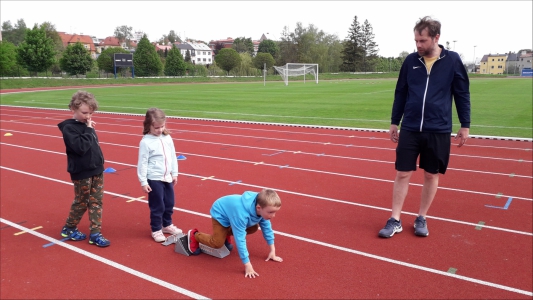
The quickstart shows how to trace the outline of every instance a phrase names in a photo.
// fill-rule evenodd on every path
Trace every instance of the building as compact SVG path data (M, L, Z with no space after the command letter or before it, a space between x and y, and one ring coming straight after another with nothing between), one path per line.
M222 44L222 48L232 48L234 40L233 38L229 37L227 39L215 40L211 40L208 45L210 49L215 50L216 50L217 43L218 44ZM263 33L261 37L259 40L252 40L254 51L253 55L255 56L257 53L259 45L263 40L267 39L267 37Z
M507 58L507 54L487 54L489 55L484 55L480 62L480 74L504 74L505 70L506 62Z
M518 62L519 54L510 52L507 55L506 65L505 69L507 74L519 74Z
M522 51L519 55L517 62L517 65L519 69L519 74L522 74L522 70L525 69L533 69L533 64L532 60L533 54L532 52Z
M189 42L181 43L177 42L173 45L179 49L183 57L185 58L188 49L191 57L191 62L194 64L208 65L212 64L214 56L211 48L203 43L197 43Z
M92 37L88 36L89 35L68 34L64 32L57 32L61 39L64 47L66 48L68 45L73 44L80 42L88 51L89 49L90 54L93 59L96 59L97 55L96 57L97 51L95 45L94 45Z

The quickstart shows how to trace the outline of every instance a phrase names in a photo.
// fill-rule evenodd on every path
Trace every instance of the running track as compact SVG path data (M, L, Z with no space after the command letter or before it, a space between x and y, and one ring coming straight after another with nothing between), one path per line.
M1 106L0 121L1 212L0 225L1 249L1 298L76 298L115 299L121 298L168 299L206 298L229 299L269 298L273 299L376 298L531 299L533 295L532 270L532 142L470 138L463 148L453 146L449 171L440 180L440 187L428 217L429 238L414 237L412 226L418 208L422 179L422 171L414 173L402 216L404 231L390 239L381 239L376 236L390 215L395 146L384 132L359 131L171 118L167 120L178 153L188 158L178 162L179 170L174 223L185 231L195 226L204 231L210 231L209 208L219 196L268 187L278 191L284 205L273 220L277 253L285 262L264 262L269 250L260 233L247 237L252 265L260 275L257 279L245 279L242 263L235 252L223 259L208 256L186 257L174 252L173 246L164 247L154 242L150 235L148 207L136 176L137 149L141 136L143 116L99 112L93 117L107 164L118 172L105 174L103 233L112 243L109 248L98 248L85 242L61 242L59 232L65 221L72 198L72 185L67 172L63 141L56 124L72 115L69 111ZM85 215L79 227L87 233L88 222Z

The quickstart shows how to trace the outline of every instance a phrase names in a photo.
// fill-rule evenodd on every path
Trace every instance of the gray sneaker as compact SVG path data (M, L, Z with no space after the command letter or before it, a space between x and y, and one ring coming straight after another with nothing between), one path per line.
M429 233L427 227L427 223L425 218L421 216L418 216L415 220L414 225L415 231L415 235L425 237L429 235Z
M379 231L379 236L384 238L388 238L392 237L395 233L401 233L403 229L401 224L401 220L399 221L391 217L387 222L384 228Z

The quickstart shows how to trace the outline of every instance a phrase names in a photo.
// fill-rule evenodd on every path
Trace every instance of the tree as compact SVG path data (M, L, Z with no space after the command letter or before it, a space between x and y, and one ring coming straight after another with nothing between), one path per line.
M176 34L174 30L170 30L170 31L167 37L170 43L171 42L173 45L176 42L181 42L181 41L180 37Z
M268 53L275 59L278 57L280 50L279 46L273 41L268 39L264 39L266 40L261 41L258 47L258 52L264 53Z
M96 61L99 69L104 71L108 73L113 73L115 72L114 63L114 54L119 53L123 53L125 54L130 53L129 51L124 49L120 47L111 47L102 51L102 52L99 56Z
M347 37L343 44L342 56L342 65L340 66L341 70L354 72L358 70L359 63L363 55L363 50L361 46L361 30L361 26L358 21L357 16L354 16L354 19L349 29Z
M378 46L374 41L375 36L373 33L373 29L370 23L366 19L362 27L361 36L361 47L363 51L363 72L368 70L367 65L373 66L373 62L376 58L379 50L377 47Z
M217 55L220 50L224 48L224 44L221 42L216 42L215 45L214 54Z
M55 53L53 39L46 37L45 29L39 28L35 25L32 30L26 29L25 41L21 43L17 49L17 62L31 72L42 72L47 70L55 63Z
M132 31L132 27L130 27L126 25L121 25L123 26L118 26L115 28L114 35L120 42L121 44L125 42L126 42L126 45L129 46L130 41L133 37Z
M93 59L91 58L90 53L80 42L75 42L77 43L68 45L59 61L61 69L71 75L76 75L76 77L80 74L84 75L88 71L90 71L94 63Z
M266 62L266 69L268 69L275 65L275 61L274 59L270 53L266 53L258 52L256 56L254 57L252 61L255 68L260 69L264 69L265 64Z
M246 52L253 56L255 51L254 52L254 47L253 42L251 38L239 37L240 38L236 38L233 42L232 48L236 50L239 53L244 53Z
M4 77L11 73L12 69L16 66L17 62L16 61L16 48L14 44L10 42L6 41L0 41L0 77Z
M187 49L186 52L185 58L185 62L190 63L191 61L191 55L189 49Z
M164 74L167 76L181 76L185 75L186 69L186 65L180 50L176 47L173 46L169 52L168 51L168 56L167 56L164 68Z
M141 39L138 44L137 48L134 53L133 57L133 61L135 69L135 73L139 76L158 76L162 72L163 66L158 54L157 53L154 46L150 43L145 33Z
M240 64L241 60L239 53L235 50L231 48L225 48L220 50L218 54L215 56L215 60L218 66L222 69L226 71L227 73Z
M294 40L294 34L289 32L289 28L286 26L284 26L280 40L279 46L280 52L279 60L277 61L278 65L284 65L287 63L298 63L297 56L297 46Z
M10 21L7 21L3 22L2 27L2 36L3 40L8 41L12 43L16 46L18 46L24 41L27 27L23 19L19 19L13 28Z

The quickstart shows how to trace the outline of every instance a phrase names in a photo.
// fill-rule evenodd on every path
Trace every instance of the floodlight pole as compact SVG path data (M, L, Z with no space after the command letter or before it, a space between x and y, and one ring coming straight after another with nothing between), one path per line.
M474 45L474 54L473 63L474 67L473 65L474 73L475 73L476 68L475 64L476 66L475 52L475 48L476 50L477 45Z

